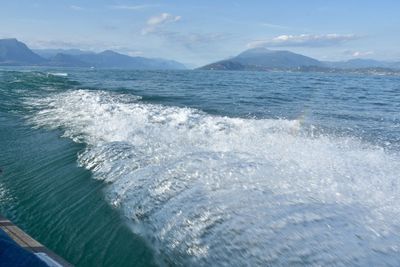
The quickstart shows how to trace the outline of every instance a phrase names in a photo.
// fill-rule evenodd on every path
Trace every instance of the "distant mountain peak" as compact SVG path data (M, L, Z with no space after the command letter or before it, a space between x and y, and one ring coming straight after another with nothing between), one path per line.
M344 69L356 69L375 68L382 68L395 69L399 69L400 67L400 62L381 61L373 59L359 58L353 58L355 59L350 59L346 61L342 61L324 62L324 65L331 68Z
M233 58L213 63L203 67L201 69L226 70L258 70L281 69L295 69L303 67L317 67L322 66L321 62L315 59L288 51L280 50L272 50L262 47L249 49L241 53L237 56Z
M71 55L75 56L85 54L95 54L95 52L82 50L74 48L70 48L72 49L34 49L33 52L34 52L42 57L47 59L51 59L52 58L58 54L62 54Z
M3 39L0 41L7 42L22 43L20 42L15 38L4 38L6 39Z
M118 55L124 55L122 54L121 54L112 50L105 50L101 52L98 54L103 55L113 56Z
M23 43L14 38L9 38L7 39L0 39L0 63L7 65L20 65L29 64L38 65L46 60L36 54L31 50Z
M244 51L237 56L238 57L256 56L257 55L271 53L276 52L276 51L268 49L264 47L255 47L257 48L252 48Z
M26 47L26 45L15 38L8 38L4 39L0 39L0 44L9 46L11 45L14 46L22 46Z
M104 68L152 70L169 69L187 69L184 65L178 62L171 60L146 58L142 57L133 57L110 50L106 50L100 53L96 53L88 51L83 51L76 49L42 49L36 50L40 55L37 54L31 50L23 43L14 38L7 39L0 39L0 65L25 66L39 65L40 66L74 67L89 67Z

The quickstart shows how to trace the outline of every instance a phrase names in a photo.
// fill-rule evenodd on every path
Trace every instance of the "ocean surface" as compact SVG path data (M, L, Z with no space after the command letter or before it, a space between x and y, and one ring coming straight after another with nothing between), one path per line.
M76 266L400 266L400 76L275 72L143 71L25 68L1 68L0 77L0 212L42 243Z

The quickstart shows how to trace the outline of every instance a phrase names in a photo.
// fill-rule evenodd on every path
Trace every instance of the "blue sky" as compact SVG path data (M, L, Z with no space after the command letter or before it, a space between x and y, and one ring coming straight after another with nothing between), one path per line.
M248 48L262 46L274 49L289 50L324 60L338 60L354 58L371 58L387 60L400 60L400 1L392 0L346 0L284 0L268 1L234 0L230 1L214 0L193 1L187 0L167 1L89 0L85 1L47 0L0 0L0 38L15 37L35 48L75 48L98 51L109 49L132 55L173 59L196 66L233 56Z

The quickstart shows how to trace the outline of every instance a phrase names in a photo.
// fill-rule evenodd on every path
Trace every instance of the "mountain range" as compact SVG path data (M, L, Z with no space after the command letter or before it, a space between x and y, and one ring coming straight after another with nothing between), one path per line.
M33 51L27 47L27 45L15 39L0 39L0 65L15 66L44 66L67 67L83 67L106 68L133 69L155 70L168 69L187 69L184 65L176 61L155 58L133 57L108 50L98 53L83 51L76 49L63 50L61 49L51 49L37 50Z
M134 57L108 50L98 53L76 49L46 49L32 50L27 47L27 45L15 39L0 39L0 65L17 66L43 66L66 67L108 68L129 69L157 70L168 69L186 69L186 66L176 61L156 58ZM371 59L354 59L346 61L340 61L334 62L322 61L309 57L288 51L276 50L270 50L266 48L254 48L247 50L232 58L215 62L199 68L203 70L249 70L256 71L279 70L318 71L338 72L343 71L396 72L400 72L400 62L395 62L379 61Z
M346 61L330 62L324 61L320 61L316 59L288 51L274 50L270 50L266 48L254 48L245 51L232 58L218 61L199 68L205 70L251 70L255 71L274 70L320 70L331 71L337 69L345 70L354 69L368 69L377 68L400 69L400 62L387 62L368 59L354 59Z

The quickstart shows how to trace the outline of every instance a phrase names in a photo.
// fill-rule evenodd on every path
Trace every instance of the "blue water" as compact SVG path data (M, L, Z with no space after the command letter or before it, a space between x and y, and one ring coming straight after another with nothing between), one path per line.
M363 265L396 266L400 264L399 204L400 192L400 76L388 76L274 72L142 71L59 69L7 69L0 72L0 165L3 171L0 177L0 210L36 238L78 266L112 265L116 266L181 265L205 266L214 265L236 266L295 265L336 266Z

